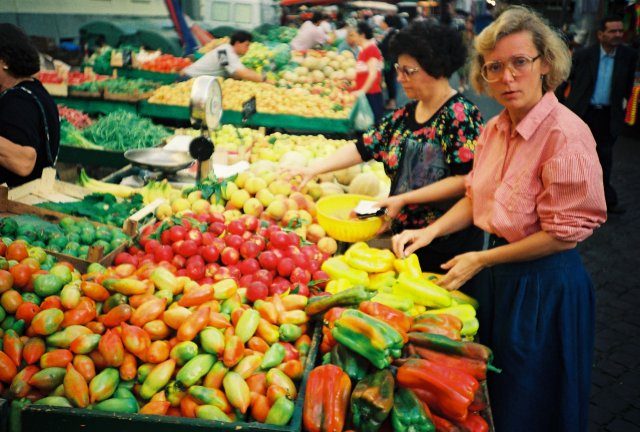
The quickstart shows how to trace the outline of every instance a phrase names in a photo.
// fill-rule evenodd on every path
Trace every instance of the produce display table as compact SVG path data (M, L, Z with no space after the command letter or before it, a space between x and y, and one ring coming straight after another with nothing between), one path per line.
M172 432L177 430L200 431L209 431L213 430L225 432L241 430L263 432L293 432L301 430L302 422L302 412L307 379L310 372L315 366L321 338L321 326L316 326L313 332L313 336L304 371L304 375L299 387L293 416L288 426L279 426L254 422L248 423L225 423L203 419L148 415L105 412L94 410L37 405L28 405L21 410L21 428L15 432L25 431L46 430L50 432L82 432L86 431L109 432L116 430L123 432L134 432L144 428L150 427L156 432ZM8 410L9 401L0 398L0 414ZM0 415L0 422L8 422L8 415Z
M139 78L147 80L155 81L164 84L170 84L176 82L179 76L177 73L164 73L144 70L138 69L126 69L117 69L117 73L119 77L134 79L138 79Z
M258 127L279 128L289 131L316 133L334 133L347 134L355 131L355 119L360 109L360 105L356 103L348 118L344 119L316 118L291 115L259 113L254 114L244 123L241 112L227 110L223 112L221 123L239 126L251 126ZM138 113L144 116L161 119L168 119L188 121L190 117L189 107L175 106L148 103L148 101L141 101L138 105Z
M82 166L99 166L113 168L120 168L128 164L129 162L124 156L124 152L117 152L108 150L88 149L61 144L59 148L58 158L58 162L67 163L78 164Z
M93 114L97 113L104 114L108 114L115 111L124 111L134 113L138 112L137 103L133 102L107 100L95 98L63 97L54 97L54 101L59 104L82 111L88 114Z

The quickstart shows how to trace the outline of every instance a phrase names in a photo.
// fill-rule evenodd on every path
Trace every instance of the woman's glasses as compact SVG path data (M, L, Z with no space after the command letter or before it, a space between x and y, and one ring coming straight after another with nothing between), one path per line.
M514 78L531 71L533 63L542 55L535 56L537 57L517 56L512 57L505 62L501 61L488 62L483 65L481 69L481 74L485 81L491 83L499 81L502 77L504 73L505 67L508 68Z
M420 70L420 67L415 67L401 66L397 63L396 62L394 66L397 73L402 75L408 79L409 79L416 73Z

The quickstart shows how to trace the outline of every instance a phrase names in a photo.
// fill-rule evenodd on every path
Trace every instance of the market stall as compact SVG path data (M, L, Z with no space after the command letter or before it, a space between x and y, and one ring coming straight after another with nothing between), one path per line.
M319 431L492 430L492 421L485 380L493 372L491 349L473 340L478 330L477 301L458 291L449 292L435 284L438 275L422 272L416 254L399 260L377 234L384 220L377 213L356 215L359 203L386 197L392 187L381 163L371 162L328 173L303 185L288 170L311 166L344 146L354 144L353 135L371 123L364 105L348 91L355 72L353 56L329 51L290 52L281 42L291 34L274 26L262 30L278 42L256 45L242 61L269 74L270 83L210 79L174 82L186 59L141 53L130 62L129 51L115 50L93 59L93 68L110 76L91 75L72 81L68 75L51 77L51 89L65 89L56 96L62 121L59 160L80 166L77 186L58 181L51 170L41 179L9 191L0 188L0 405L12 431L136 430L148 426L158 431L181 430ZM107 178L95 178L84 169L92 165L111 168Z

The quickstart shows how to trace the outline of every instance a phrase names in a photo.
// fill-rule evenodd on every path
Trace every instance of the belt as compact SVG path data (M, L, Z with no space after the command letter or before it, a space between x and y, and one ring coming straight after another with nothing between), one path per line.
M610 105L593 104L595 105L590 105L590 108L596 110L602 110L609 109L610 107Z
M494 234L486 232L484 234L484 241L483 250L491 249L500 246L510 243L505 239Z

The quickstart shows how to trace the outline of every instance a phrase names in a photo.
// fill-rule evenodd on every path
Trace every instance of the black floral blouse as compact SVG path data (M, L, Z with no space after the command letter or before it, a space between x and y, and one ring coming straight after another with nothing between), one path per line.
M413 101L382 119L379 125L366 132L357 142L358 151L364 161L374 159L383 163L386 174L391 178L391 195L396 195L422 187L453 175L464 175L472 169L473 155L476 144L483 127L483 119L477 107L458 92L448 100L432 118L421 124L415 121L415 110L418 102ZM392 231L396 233L409 228L419 228L431 223L441 216L452 203L406 205L392 223Z

